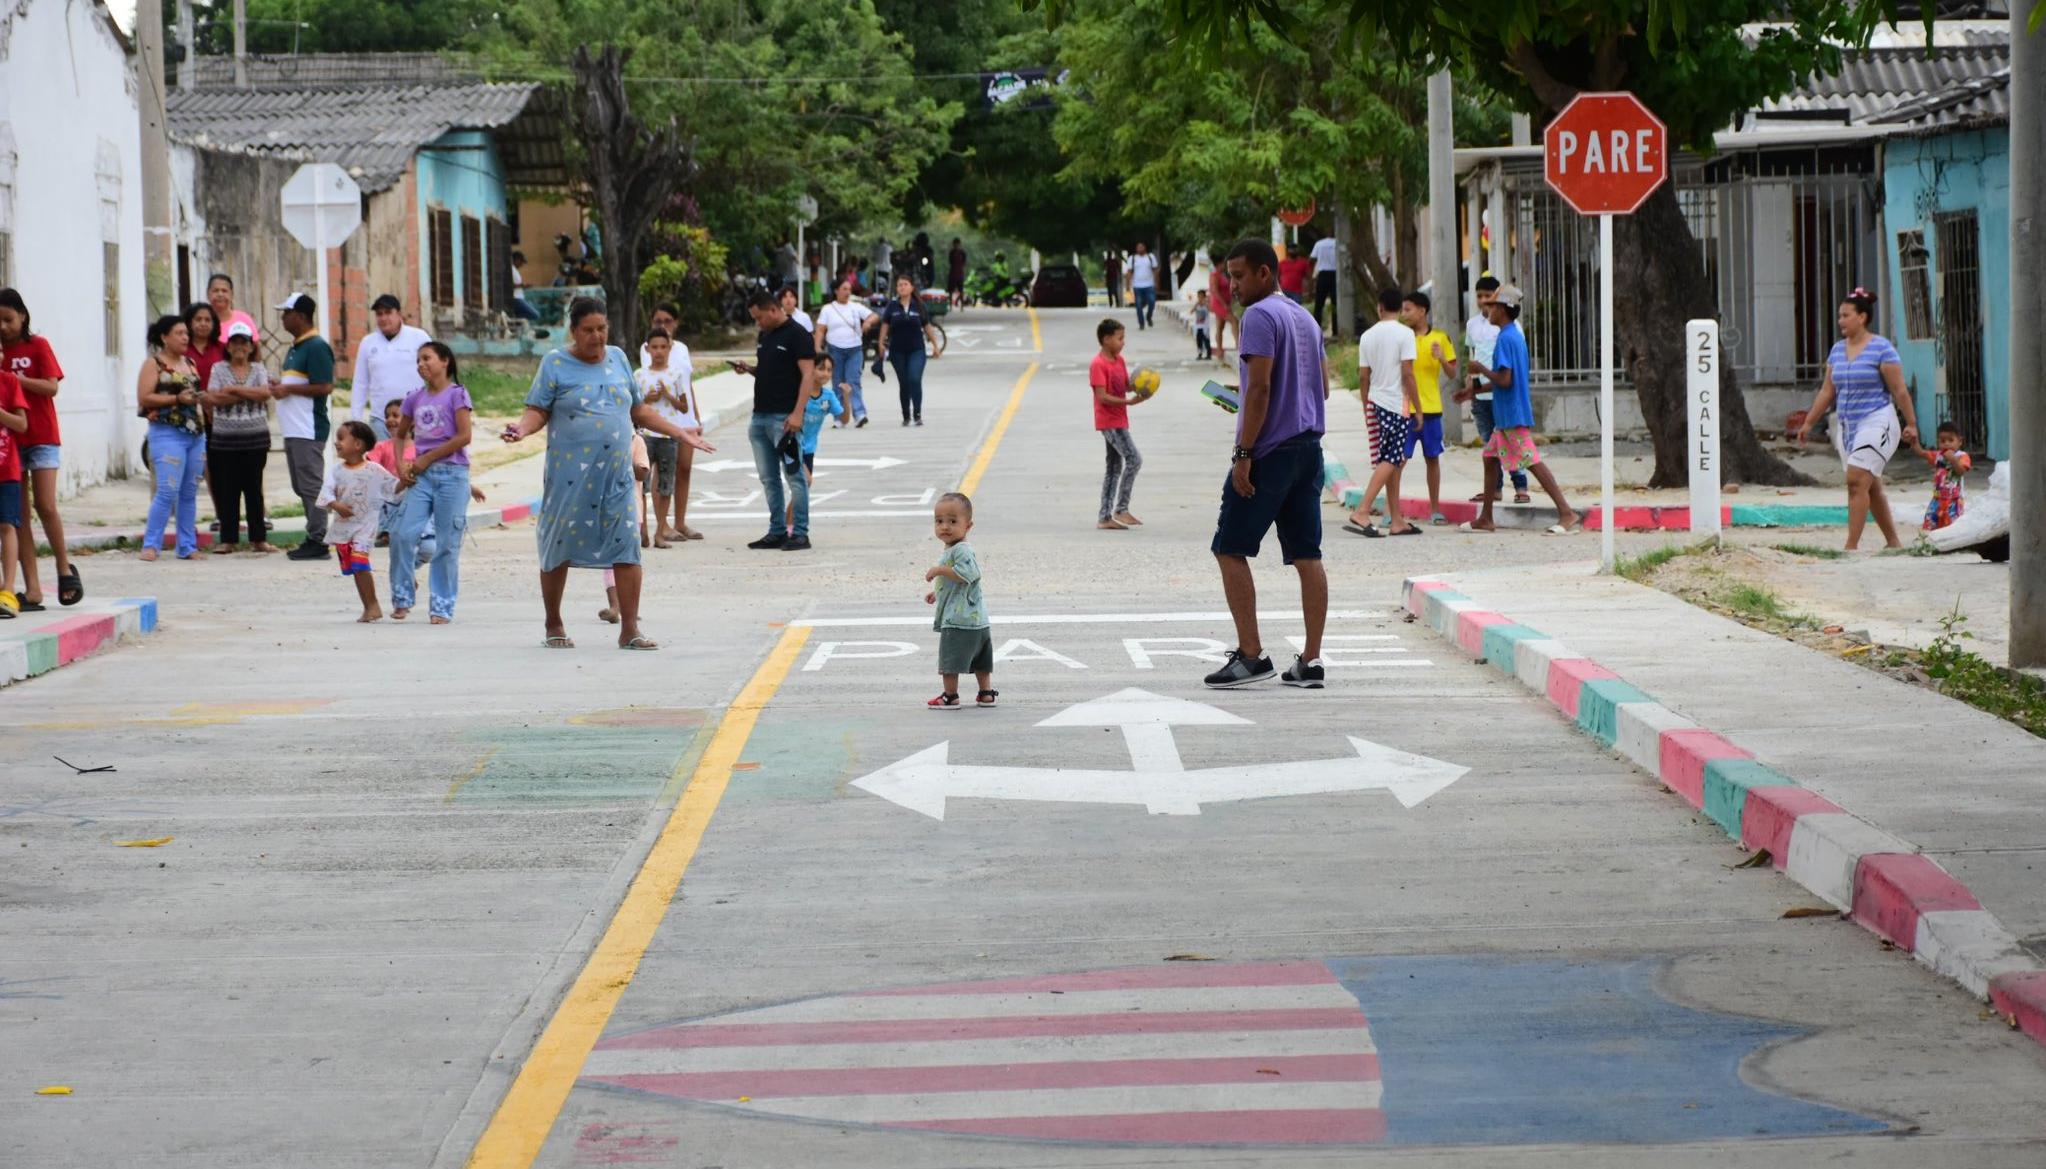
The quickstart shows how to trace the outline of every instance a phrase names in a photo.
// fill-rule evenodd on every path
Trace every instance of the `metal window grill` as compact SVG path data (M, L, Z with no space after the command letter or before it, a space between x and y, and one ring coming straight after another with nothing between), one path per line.
M1898 231L1899 272L1903 291L1904 329L1906 338L1912 340L1929 340L1933 338L1932 305L1928 264L1929 254L1924 242L1924 232L1919 229Z
M448 210L435 209L429 215L429 236L430 278L434 305L438 307L452 307L455 302L455 287L452 216Z
M1979 230L1976 212L1972 209L1934 215L1940 285L1938 354L1941 368L1941 391L1937 397L1943 418L1950 419L1959 427L1964 444L1978 451L1986 444L1987 416L1983 364L1983 323L1980 290Z
M1679 203L1696 240L1705 273L1717 290L1724 357L1745 384L1815 384L1837 335L1836 306L1856 285L1876 285L1880 242L1867 164L1856 161L1786 174L1758 160L1723 159L1673 168ZM1508 172L1504 178L1512 235L1513 279L1529 297L1523 319L1537 380L1550 385L1595 384L1598 378L1597 219L1576 214L1531 171Z

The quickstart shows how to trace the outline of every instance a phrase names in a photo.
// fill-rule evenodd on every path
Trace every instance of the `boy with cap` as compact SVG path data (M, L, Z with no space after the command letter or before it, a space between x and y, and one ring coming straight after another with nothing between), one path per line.
M289 559L310 561L326 559L327 512L317 504L325 477L325 446L329 433L328 400L333 388L336 361L330 344L316 331L317 307L313 297L293 293L277 306L283 327L294 339L282 365L281 376L272 387L293 490L305 506L306 540L287 554Z
M1533 419L1529 388L1530 360L1526 339L1517 322L1523 297L1520 288L1511 284L1500 287L1485 310L1491 323L1498 327L1491 367L1472 370L1479 375L1474 383L1491 389L1494 429L1484 448L1484 496L1478 520L1460 525L1460 531L1496 531L1492 510L1502 486L1503 470L1524 470L1533 475L1556 506L1559 521L1546 529L1549 534L1564 534L1581 530L1581 518L1568 504L1551 470L1542 462L1532 433ZM1475 389L1467 388L1455 395L1460 402L1471 396Z

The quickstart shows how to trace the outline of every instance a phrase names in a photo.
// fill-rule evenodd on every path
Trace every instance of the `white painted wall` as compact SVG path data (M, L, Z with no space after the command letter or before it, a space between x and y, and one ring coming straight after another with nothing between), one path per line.
M145 427L135 416L133 386L145 354L146 308L141 186L139 87L130 56L93 0L20 0L0 11L0 122L13 137L12 250L11 281L29 304L34 330L48 338L67 374L57 399L64 454L60 483L63 496L140 468L139 451ZM102 247L107 241L119 245L118 329L111 339L106 328Z

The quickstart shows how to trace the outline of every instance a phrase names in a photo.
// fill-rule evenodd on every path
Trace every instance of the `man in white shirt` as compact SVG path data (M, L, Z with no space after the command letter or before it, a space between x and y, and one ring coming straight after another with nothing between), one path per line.
M432 338L425 331L404 322L400 300L388 293L379 296L371 305L377 328L359 341L355 357L351 393L351 418L367 422L381 441L389 438L384 419L387 403L401 400L424 384L416 367L418 350Z
M892 292L892 247L885 237L877 237L870 254L872 279L871 286L875 290Z
M1137 241L1129 261L1129 276L1133 302L1136 309L1138 329L1145 329L1155 323L1158 264L1157 258L1149 253L1147 242Z
M1402 515L1399 496L1401 472L1407 457L1409 428L1419 422L1420 404L1414 365L1418 353L1415 332L1399 319L1403 298L1399 289L1388 288L1379 293L1378 322L1361 335L1359 342L1360 386L1364 388L1364 409L1372 448L1373 472L1364 494L1345 530L1371 538L1422 534ZM1387 493L1388 528L1384 532L1370 524L1369 507L1382 489Z
M852 297L850 282L841 281L834 291L834 299L821 307L817 315L816 344L819 349L829 351L837 380L845 389L844 397L849 404L856 428L866 426L869 418L862 396L862 375L864 371L864 334L878 326L878 317L868 306ZM834 428L841 428L844 423L833 421Z
M1311 271L1314 284L1314 301L1313 312L1318 324L1322 321L1323 304L1335 306L1337 291L1337 277L1338 257L1336 241L1332 235L1323 237L1314 243L1310 251Z

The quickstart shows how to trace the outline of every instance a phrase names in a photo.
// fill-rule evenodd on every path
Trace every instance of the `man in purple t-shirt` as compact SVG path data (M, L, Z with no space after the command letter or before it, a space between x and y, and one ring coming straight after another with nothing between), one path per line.
M1238 643L1221 668L1204 679L1209 688L1234 688L1270 679L1276 671L1262 647L1257 618L1255 586L1248 559L1257 555L1264 535L1276 525L1283 557L1300 575L1306 636L1302 652L1280 678L1287 685L1318 690L1325 682L1320 652L1329 594L1321 553L1322 438L1328 390L1322 336L1315 318L1289 297L1274 295L1278 260L1271 244L1250 238L1232 248L1225 263L1241 312L1239 330L1241 409L1230 475L1224 486L1218 528L1211 547L1219 563Z

